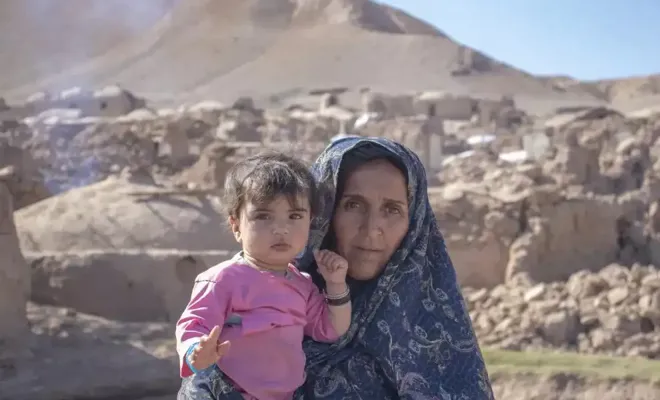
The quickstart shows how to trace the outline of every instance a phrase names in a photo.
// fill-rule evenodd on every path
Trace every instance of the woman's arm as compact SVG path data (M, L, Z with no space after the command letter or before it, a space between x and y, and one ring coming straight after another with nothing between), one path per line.
M350 292L346 283L341 284L326 284L326 297L331 321L334 328L338 335L341 336L345 334L348 330L351 322L352 308L350 297Z
M342 335L346 333L350 325L352 309L350 301L350 294L344 299L342 304L331 305L335 300L326 298L311 280L308 280L309 296L307 302L307 323L304 330L305 335L309 336L316 341L321 342L334 342ZM330 291L325 294L332 293L338 295L345 293L347 288L345 283L343 289L338 286L331 289L326 286Z

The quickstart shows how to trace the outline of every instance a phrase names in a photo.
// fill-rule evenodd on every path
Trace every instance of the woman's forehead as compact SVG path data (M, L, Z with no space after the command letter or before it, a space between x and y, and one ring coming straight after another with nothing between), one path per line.
M393 164L389 159L382 158L372 160L363 162L355 167L349 174L348 178L350 179L354 176L359 174L364 175L372 174L393 177L398 176L396 177L404 178L402 171Z
M361 164L348 174L344 190L344 195L367 194L376 194L380 196L387 197L399 201L407 201L407 189L406 180L401 170L385 159L378 159Z

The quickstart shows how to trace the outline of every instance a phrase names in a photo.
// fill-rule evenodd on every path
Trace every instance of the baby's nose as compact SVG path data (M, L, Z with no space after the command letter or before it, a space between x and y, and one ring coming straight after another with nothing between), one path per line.
M287 225L285 225L279 224L281 225L276 225L273 230L273 233L276 235L284 235L289 233L289 230Z

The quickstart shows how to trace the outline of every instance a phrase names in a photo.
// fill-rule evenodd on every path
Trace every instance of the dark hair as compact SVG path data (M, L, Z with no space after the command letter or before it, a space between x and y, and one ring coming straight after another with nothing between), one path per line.
M248 201L260 205L267 204L279 195L286 195L291 205L296 205L299 196L306 196L309 200L310 211L312 216L317 214L319 198L318 189L314 178L305 164L298 160L285 154L274 152L267 152L248 157L235 164L227 173L224 186L223 203L228 216L238 218L241 210Z

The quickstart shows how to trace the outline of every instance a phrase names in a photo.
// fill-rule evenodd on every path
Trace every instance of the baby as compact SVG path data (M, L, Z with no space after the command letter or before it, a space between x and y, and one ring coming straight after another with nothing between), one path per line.
M314 254L320 274L326 280L323 295L308 276L300 272L291 262L305 248L310 228L310 219L317 210L318 196L315 181L305 165L290 157L280 154L264 154L250 157L236 164L227 174L224 191L224 203L228 210L228 222L235 237L243 249L233 258L207 270L196 277L191 298L176 326L177 349L180 357L180 376L187 377L207 368L219 368L247 399L268 400L290 399L293 393L304 381L305 356L302 349L303 336L307 335L317 341L334 342L348 330L351 320L350 292L346 283L347 260L332 252L323 249Z

